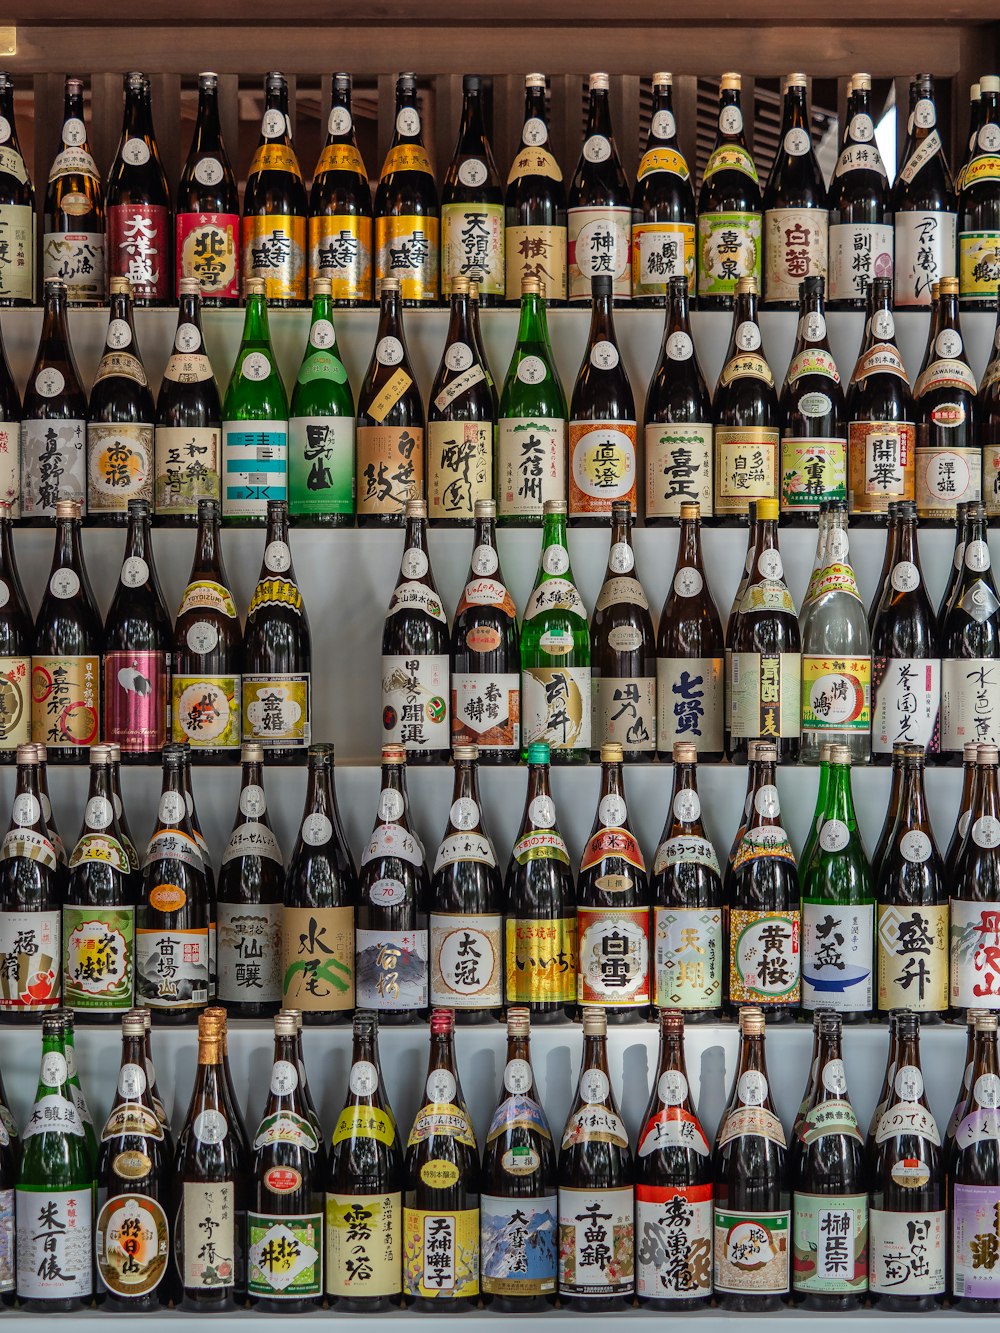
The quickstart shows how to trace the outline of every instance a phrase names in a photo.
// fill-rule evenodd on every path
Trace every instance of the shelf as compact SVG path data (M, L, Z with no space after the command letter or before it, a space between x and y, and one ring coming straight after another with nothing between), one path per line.
M776 1321L786 1333L806 1333L817 1318L821 1321L845 1320L854 1333L877 1333L913 1317L867 1310L848 1314L828 1314L790 1309L758 1314L735 1314L713 1309L674 1315L640 1309L634 1309L611 1316L616 1330L638 1321L662 1320L691 1322L702 1333L730 1333L736 1320L742 1328L765 1330ZM541 1331L555 1323L600 1322L602 1327L608 1327L609 1315L557 1310L534 1314L502 1314L486 1309L462 1317L408 1310L362 1316L332 1310L289 1316L297 1327L302 1321L350 1325L383 1333L402 1327L427 1327L453 1322L457 1325L472 1318L498 1333L513 1333L515 1322L518 1329ZM166 1333L180 1324L217 1333L236 1333L236 1323L272 1321L281 1317L248 1310L236 1313L204 1315L179 1311L165 1311L141 1315L145 1333ZM3 1313L3 1327L15 1333L37 1330L43 1320L95 1322L103 1319L115 1323L123 1316L110 1316L97 1309L64 1316ZM958 1333L969 1328L969 1314L942 1312L918 1316L922 1324L931 1322L936 1333Z

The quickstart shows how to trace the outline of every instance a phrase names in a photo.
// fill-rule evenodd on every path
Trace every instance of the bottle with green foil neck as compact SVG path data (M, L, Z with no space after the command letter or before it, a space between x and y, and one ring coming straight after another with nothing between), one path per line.
M333 1130L326 1180L326 1246L325 1283L327 1299L337 1312L370 1313L393 1310L398 1306L402 1283L402 1223L403 1147L386 1090L379 1057L377 1017L372 1011L360 1010L354 1016L352 1057L346 1099Z
M586 610L576 586L570 562L566 526L566 501L545 502L541 555L533 589L524 613L521 635L522 688L521 693L523 753L533 740L548 742L553 763L587 763L591 739L591 663L589 627Z
M82 1123L70 1089L65 1040L65 1019L54 1014L43 1018L41 1067L34 1104L23 1129L24 1144L16 1184L17 1242L17 1293L21 1311L47 1314L80 1310L90 1304L93 1287L92 1270L93 1240L92 1212L95 1177Z
M286 500L289 405L270 339L264 279L249 279L246 283L245 321L240 347L223 402L222 417L222 513L228 526L262 526L268 500Z
M762 196L756 167L746 142L741 97L741 75L729 71L720 78L718 128L715 145L706 165L698 203L698 233L697 242L698 300L700 309L732 310L737 279L752 276L760 287L763 249L762 220Z
M320 277L313 281L312 315L307 344L290 401L288 477L289 512L297 525L324 527L353 526L355 505L355 400L337 341L333 319L332 280Z
M569 854L557 823L557 810L550 791L550 747L545 741L535 741L527 747L528 781L524 812L507 868L505 882L506 1004L526 1007L533 1023L546 1024L572 1019L576 1006L577 942L575 884Z
M815 1081L790 1149L793 1198L792 1291L806 1310L843 1311L860 1308L867 1291L867 1233L868 1211L864 1142L849 1095L843 1059L841 1015L824 1011L820 1016ZM842 1224L836 1230L829 1225L832 1216Z
M114 1022L132 1006L134 989L134 918L142 888L140 869L132 866L116 814L111 783L111 758L108 746L100 745L90 748L90 785L80 834L70 858L69 880L62 911L63 1001L68 1008L81 1012L88 1022Z
M807 864L802 862L802 1007L807 1013L821 1006L837 1010L846 1024L869 1020L874 1006L873 984L874 964L874 891L871 867L858 825L851 787L851 758L848 746L833 746L823 823Z
M498 525L541 525L544 503L549 499L566 500L567 488L567 404L550 342L542 287L538 278L525 278L521 284L521 304L517 340L500 396L494 469Z

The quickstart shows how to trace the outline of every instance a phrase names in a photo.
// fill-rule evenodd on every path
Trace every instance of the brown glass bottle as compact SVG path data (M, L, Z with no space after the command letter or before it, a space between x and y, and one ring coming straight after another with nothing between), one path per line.
M931 297L931 285L942 278L954 276L956 265L957 193L938 125L934 75L918 74L910 81L907 137L892 193L891 204L894 221L894 285L897 306L905 308L928 307Z
M915 484L918 517L921 521L949 525L955 522L957 502L977 502L981 499L982 453L979 441L977 386L962 336L958 308L959 279L949 276L941 279L923 362L913 386L916 420Z
M439 299L439 205L437 188L424 141L416 74L401 72L396 81L394 126L391 144L382 166L374 202L375 230L375 295L380 298L382 280L389 278L399 281L402 305L434 305Z
M1000 696L1000 600L992 568L985 507L980 502L969 502L965 512L966 528L962 562L952 601L940 622L941 676L941 761L957 765L967 740L974 737L978 742L995 743L1000 739L1000 718L996 717Z
M896 1022L901 1010L897 1009L890 1011L887 1021L887 1034L888 1038L886 1062L879 1094L869 1124L865 1141L865 1162L870 1179L873 1175L878 1149L877 1134L883 1112L889 1104L897 1062L897 1041ZM817 1011L817 1020L822 1011Z
M748 527L747 550L741 576L728 615L724 632L724 691L728 691L731 679L733 637L741 604L754 566L754 554L758 540L757 503L751 500L748 504ZM728 757L731 741L731 708L728 694L724 692L724 722L723 729L725 753Z
M42 246L42 280L58 279L66 283L68 300L71 305L92 305L104 302L106 290L104 197L99 170L90 149L84 115L84 85L82 79L66 76L63 117L59 148L50 168L45 195Z
M235 306L239 303L240 281L240 219L237 181L222 137L218 91L218 74L205 72L198 75L198 111L190 148L178 185L176 208L176 242L175 267L177 296L181 295L180 283L185 279L194 280L205 306Z
M309 247L309 293L314 296L313 284L317 278L330 279L332 301L337 307L368 305L372 299L373 223L372 197L367 170L359 152L352 108L352 79L349 73L338 72L332 75L331 107L327 120L327 137L314 172L309 201L308 243Z
M1000 996L995 994L993 983L995 971L982 942L988 938L1000 896L1000 792L998 788L998 750L994 744L979 744L976 769L967 828L949 885L950 893L950 990L951 1018L961 1020L967 1007L979 1007L992 1011L1000 1010Z
M958 209L958 266L962 309L992 309L995 297L996 267L993 258L1000 230L1000 196L996 158L1000 120L1000 78L994 75L983 75L979 83L980 93L979 108L974 139L970 138L970 153L961 181Z
M35 192L19 142L16 126L14 103L14 79L4 71L0 76L0 118L4 124L3 153L0 159L0 224L6 244L3 268L0 274L0 306L26 306L34 303L36 277Z
M4 603L0 610L0 764L14 764L17 747L28 742L30 732L31 710L30 694L31 656L34 643L34 626L16 562L13 540L12 504L0 501L0 595ZM0 424L0 437L4 428Z
M86 424L88 402L71 345L67 315L67 287L61 280L49 279L43 286L43 318L39 346L24 393L20 438L20 509L22 526L51 526L59 499L75 500L85 512L87 495L86 474Z
M944 855L945 875L947 884L953 883L958 859L971 817L971 810L978 753L978 742L967 742L963 749L963 761L962 788L958 808L958 815Z
M984 371L978 392L979 433L982 450L982 498L990 518L995 520L1000 513L1000 315L999 313L990 358Z
M652 105L645 151L639 165L632 197L631 253L633 301L645 305L664 305L670 280L683 277L686 291L695 292L695 207L693 183L687 162L679 147L672 95L673 75L659 71L652 76Z
M463 103L456 147L443 179L441 194L441 296L446 300L453 291L455 278L464 277L478 284L483 306L503 303L505 284L503 191L484 123L483 80L479 75L466 74L462 81Z
M519 147L508 174L505 201L505 237L506 301L512 305L520 299L524 279L538 281L542 298L550 305L565 303L567 291L567 238L566 195L562 171L551 150L546 102L546 76L541 73L525 74L525 107Z
M581 155L567 192L568 258L568 292L570 301L583 301L591 297L593 278L606 276L613 285L614 300L628 302L631 297L631 192L614 137L610 106L610 81L607 73L594 73L589 76L589 101Z
M808 99L808 77L801 73L792 73L785 78L780 143L763 195L764 261L763 301L769 308L794 309L799 296L801 278L826 280L828 232L827 192L811 138L811 120Z
M732 310L738 281L748 276L754 279L759 290L761 280L763 244L762 221L762 198L756 167L746 141L741 103L741 75L728 71L722 75L719 87L718 128L714 146L705 167L698 203L698 303L702 310Z
M264 94L265 105L259 142L251 163L244 192L242 234L242 271L244 290L251 279L264 280L266 301L273 307L304 305L307 293L307 201L301 171L292 140L287 78L274 70L265 77Z
M865 286L879 275L888 274L892 269L893 231L889 183L877 144L871 102L871 77L864 73L853 76L853 101L844 140L830 186L829 267L828 296L831 310L863 309L865 301Z
M772 372L763 349L758 309L758 287L756 278L745 277L736 282L730 338L723 368L714 394L714 512L722 521L740 523L751 500L777 499L779 492L779 402Z
M133 71L124 75L124 114L122 131L116 155L107 178L105 200L107 232L107 278L122 277L129 279L136 306L162 306L168 304L173 297L172 266L173 235L170 190L153 128L149 76Z
M950 1283L953 1308L964 1311L997 1314L1000 1305L989 1264L983 1262L983 1254L989 1255L989 1237L995 1234L996 1210L1000 1197L1000 1133L997 1106L1000 1101L1000 1066L998 1062L996 1014L979 1014L976 1020L970 1085L956 1126L953 1150L947 1165L951 1219L950 1256Z

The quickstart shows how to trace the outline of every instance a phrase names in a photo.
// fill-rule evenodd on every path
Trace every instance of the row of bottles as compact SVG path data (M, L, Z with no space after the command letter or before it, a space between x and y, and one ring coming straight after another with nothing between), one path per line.
M380 1312L404 1302L422 1310L473 1310L480 1299L507 1313L542 1311L557 1300L577 1312L613 1313L632 1305L679 1313L705 1307L713 1293L723 1310L774 1311L790 1296L807 1309L843 1312L871 1302L894 1313L932 1310L948 1292L959 1309L995 1313L999 1305L988 1262L1000 1199L997 1016L979 1012L969 1024L968 1063L944 1138L927 1103L916 1015L904 1008L892 1012L884 1084L865 1136L848 1092L840 1016L819 1011L805 1092L789 1138L775 1109L765 1056L765 1015L750 1007L741 1014L738 1059L713 1147L700 1123L685 1066L683 1017L664 1011L651 1094L633 1146L612 1088L604 1013L585 1009L581 1067L571 1108L557 1148L532 1069L528 1011L510 1011L502 1083L481 1157L462 1088L449 1009L431 1015L429 1059L418 1110L404 1148L380 1063L375 1015L356 1016L347 1095L328 1146L308 1085L296 1012L277 1014L268 1094L252 1140L233 1091L223 1011L211 1010L199 1019L197 1072L186 1118L174 1141L149 1057L147 1011L132 1010L123 1018L121 1062L113 1104L98 1141L72 1057L72 1017L45 1017L36 1101L20 1135L4 1103L5 1141L0 1151L0 1218L17 1245L0 1266L1 1299L47 1314L97 1303L109 1311L142 1313L167 1303L206 1314L247 1304L270 1313L302 1313L325 1301L347 1313Z
M854 521L880 524L893 500L915 500L921 520L953 523L958 504L983 499L991 518L1000 514L1000 345L996 340L979 386L971 369L960 323L957 279L935 283L926 351L912 387L896 344L891 282L879 276L865 285L866 317L859 355L846 390L829 345L823 277L809 277L796 287L800 314L791 359L780 389L766 356L755 280L740 279L724 366L712 396L698 359L684 279L669 280L662 342L640 417L615 328L611 278L597 275L591 282L591 321L582 363L568 399L559 379L538 280L524 280L517 340L502 386L494 382L479 327L480 292L463 276L454 283L445 346L425 405L406 346L400 289L392 279L383 288L375 347L356 398L338 345L330 283L318 279L304 356L290 395L281 379L270 336L263 284L248 282L243 337L225 394L220 395L203 336L199 295L185 279L173 343L155 404L139 348L128 280L114 278L105 347L88 401L70 342L66 285L47 281L42 335L22 401L0 343L0 429L6 440L0 492L25 524L50 523L58 499L77 499L93 524L124 523L130 499L146 499L161 524L191 523L200 498L220 499L227 524L261 523L269 499L286 499L297 524L327 526L399 524L407 499L427 498L431 520L444 525L472 523L476 500L495 498L501 523L538 524L547 500L566 500L574 524L605 522L615 500L627 499L635 514L643 475L647 524L678 520L682 503L698 501L706 518L741 524L753 500L777 498L786 521L811 523L823 503L845 499Z
M993 306L998 182L993 126L1000 123L1000 79L990 74L973 86L968 155L954 180L939 131L934 78L920 73L910 83L906 140L898 175L891 186L878 145L869 74L852 75L837 165L828 189L815 156L805 73L785 77L779 149L763 190L745 132L739 73L721 75L718 128L696 206L692 171L679 145L670 73L654 73L648 136L633 188L626 177L612 128L608 74L591 74L582 154L567 188L550 144L545 75L527 74L522 138L504 188L486 131L483 78L467 74L457 141L439 193L424 140L417 77L407 72L397 78L392 140L373 196L357 144L349 74L333 74L327 137L308 194L292 139L287 80L278 72L267 74L260 139L248 172L241 217L237 180L222 139L216 74L200 74L198 120L176 195L172 198L154 134L148 76L125 74L123 133L105 186L88 145L81 79L67 78L61 143L45 189L42 277L60 277L79 303L103 301L106 280L127 276L142 302L162 305L174 295L173 277L194 279L206 301L235 303L243 281L264 280L270 300L302 304L318 278L331 278L338 304L367 304L386 278L400 281L405 302L424 305L450 295L456 277L475 277L486 302L516 301L525 276L538 280L547 301L586 300L594 275L611 276L616 299L661 302L670 277L683 277L705 309L730 307L739 277L756 277L770 306L793 305L802 276L829 277L831 299L841 308L860 308L868 278L894 273L901 306L927 305L932 281L957 276L966 308ZM16 137L11 76L0 74L0 115L5 126L0 170L0 209L15 246L0 278L0 301L29 304L35 296L35 193Z
M527 789L521 823L503 875L482 802L475 747L456 747L453 792L443 833L431 860L409 813L404 750L385 747L375 825L357 863L344 833L335 795L331 746L312 746L303 814L287 864L268 812L261 748L246 746L237 812L218 875L200 829L184 746L167 746L156 823L140 857L121 799L114 753L103 745L92 750L89 794L77 842L63 849L45 798L44 768L36 746L19 747L16 796L0 856L0 1017L25 1020L60 1003L106 1022L139 999L165 1021L185 1021L217 996L237 1017L261 1017L292 1004L314 1023L344 1022L355 1007L375 1010L391 1023L420 1022L429 1005L448 1005L470 1023L496 1020L506 1005L527 1005L537 1021L559 1021L581 1004L603 1006L613 1022L643 1022L654 1004L705 1021L758 1004L780 1022L830 1006L855 1023L906 1004L928 1022L961 1017L968 1007L1000 1007L993 985L1000 970L985 940L997 915L1000 833L996 745L970 746L955 827L943 856L928 817L920 746L896 746L889 805L874 856L869 857L855 814L847 747L823 747L815 811L798 857L782 820L774 745L752 742L745 809L724 866L704 828L693 745L676 745L673 785L662 833L649 869L630 817L620 747L604 746L597 811L576 872L559 826L545 745L530 746Z

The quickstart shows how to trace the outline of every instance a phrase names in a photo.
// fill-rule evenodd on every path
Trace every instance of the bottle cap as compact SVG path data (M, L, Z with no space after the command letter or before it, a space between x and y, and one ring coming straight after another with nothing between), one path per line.
M746 275L738 278L735 288L735 295L755 295L759 294L759 286L756 277L752 275Z
M600 748L600 759L602 763L623 763L623 746L619 743L603 743Z
M413 72L400 72L397 77L397 91L411 91L415 89L417 85L417 75Z
M469 295L470 301L474 304L478 303L480 296L480 285L474 278L469 278Z
M536 741L529 744L527 751L527 763L531 765L549 764L550 760L550 748L549 743L542 741Z
M476 499L474 506L474 518L481 519L495 518L496 514L496 502L492 499Z
M431 1011L430 1020L431 1035L451 1034L454 1030L454 1010L442 1008L436 1008Z
M111 296L118 295L124 295L131 296L132 290L131 282L127 277L119 276L114 276L110 278L109 287L109 292Z
M777 745L773 742L761 740L753 740L748 742L748 759L763 763L777 763Z
M470 286L468 277L459 276L452 279L451 284L451 296L468 295Z
M867 73L856 73L853 77L854 91L870 91L871 87L871 76Z
M630 519L632 514L631 503L628 499L612 500L611 509L613 518L624 519Z
M200 283L198 279L186 277L179 279L178 286L178 292L180 296L189 296L200 295Z
M684 1020L683 1011L675 1009L668 1009L664 1008L659 1010L659 1018L661 1034L667 1036L683 1038L684 1030Z
M332 295L332 279L319 277L313 280L312 289L312 296L328 296Z
M546 84L546 76L542 73L534 72L525 75L525 88L545 88Z
M611 296L613 291L613 278L607 274L600 274L591 277L591 293L593 298Z
M400 280L395 278L382 278L380 285L380 290L381 294L398 294L400 290Z
M995 1033L997 1031L998 1023L997 1013L986 1012L978 1014L975 1023L975 1028L977 1032Z
M401 764L405 765L407 757L405 747L397 744L382 746L381 755L381 762L384 764Z
M350 93L352 86L352 75L347 72L337 72L332 75L332 81L333 89L340 93Z
M607 1032L607 1016L605 1010L601 1008L588 1006L583 1008L582 1015L583 1031L585 1036L605 1036Z
M977 763L981 766L989 766L998 764L998 747L994 744L978 744Z
M250 278L244 282L245 297L256 296L264 296L266 293L266 283L264 279L256 278Z
M292 1016L294 1018L296 1026L296 1034L300 1033L303 1025L302 1015L302 1011L295 1009L285 1009L281 1011Z
M257 742L244 742L241 746L241 763L262 763L264 759L264 749L262 744Z
M274 1018L274 1035L277 1037L294 1037L297 1031L295 1017L289 1013L281 1011Z
M832 748L831 762L840 765L850 766L852 757L850 747L842 744L834 744Z
M405 518L426 518L428 511L427 501L423 499L407 499L405 507Z
M122 1035L126 1037L143 1037L145 1032L145 1011L132 1009L122 1017Z
M796 72L791 73L786 76L784 85L786 90L792 87L806 87L808 84L808 76L804 73Z
M765 1030L765 1019L763 1011L757 1007L747 1007L740 1010L739 1019L739 1027L742 1034L749 1036L758 1036L763 1034Z
M776 521L779 517L779 501L775 498L758 499L757 506L757 519L760 521Z
M111 757L110 748L104 744L95 744L89 748L88 761L91 766L100 765L106 765L111 763Z
M700 502L682 502L680 509L680 516L682 520L698 520L700 517Z
M543 515L554 514L552 515L566 514L568 510L568 505L565 500L551 499L543 502Z
M58 499L55 506L57 519L80 519L81 513L81 506L78 501L69 499Z
M697 744L690 742L675 741L673 745L672 750L672 758L674 763L688 764L697 762Z
M589 77L589 88L591 91L596 90L608 90L610 85L609 75L606 73L591 73Z
M959 280L954 277L943 277L938 284L939 292L941 296L957 296L959 292Z
M536 277L524 277L521 282L521 293L522 297L526 295L541 294L541 283Z
M530 1011L527 1007L515 1006L507 1009L507 1028L508 1036L526 1037L530 1035Z
M967 1024L969 1028L974 1027L978 1019L990 1011L978 1008L969 1008L967 1011Z
M479 756L479 747L474 744L453 745L452 754L455 762L468 762L477 761Z
M981 76L979 83L981 95L983 94L1000 92L1000 77L996 76Z
M726 72L722 74L720 81L720 92L731 90L735 90L739 91L741 88L741 75L737 72Z
M18 744L16 751L16 764L20 766L39 764L40 760L37 750L36 743L28 743Z
M822 763L830 764L833 747L833 742L821 742L819 750L819 757L821 765Z
M465 74L462 82L463 92L480 92L482 88L482 76L471 74Z
M655 72L652 77L652 88L663 87L667 87L672 86L673 78L672 73L668 72Z
M981 86L979 82L975 82L970 85L970 101L976 102L981 100Z
M978 754L978 742L971 741L964 744L963 751L963 763L967 765L975 764Z
M355 1011L353 1022L353 1035L369 1039L377 1038L377 1014L374 1010L359 1009ZM301 1013L297 1011L289 1012L297 1033L301 1028Z
M44 281L43 288L46 298L65 297L67 290L66 283L60 279L54 279L48 278Z
M211 71L205 71L198 74L199 85L206 87L211 87L216 85L218 80L218 76L217 72Z

